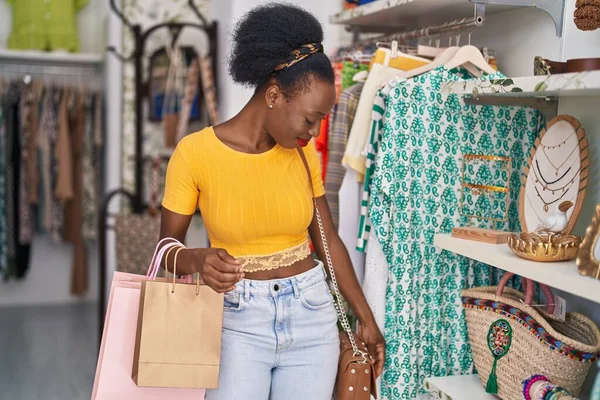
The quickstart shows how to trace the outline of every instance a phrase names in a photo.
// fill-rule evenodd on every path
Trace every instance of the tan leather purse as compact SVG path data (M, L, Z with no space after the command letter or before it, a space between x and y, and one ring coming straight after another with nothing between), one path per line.
M326 237L324 232L322 220L316 200L313 195L313 201L323 247L334 296L334 303L343 332L340 332L340 355L334 395L334 400L370 400L370 396L377 398L374 366L370 360L365 343L351 329L337 281L330 254ZM298 149L308 175L311 189L313 189L311 173L303 151Z

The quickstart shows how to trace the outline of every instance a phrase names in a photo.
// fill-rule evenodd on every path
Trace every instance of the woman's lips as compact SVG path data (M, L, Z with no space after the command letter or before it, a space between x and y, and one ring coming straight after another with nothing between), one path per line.
M306 147L310 141L310 140L303 139L301 138L297 138L297 140L298 144L302 147Z

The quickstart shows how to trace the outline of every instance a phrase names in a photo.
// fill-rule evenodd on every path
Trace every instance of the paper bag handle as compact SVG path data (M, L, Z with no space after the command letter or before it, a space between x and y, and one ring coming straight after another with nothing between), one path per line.
M158 273L164 252L167 249L177 244L183 246L183 244L176 239L168 237L160 240L157 244L150 264L147 273L146 277L154 281ZM161 244L169 240L173 242L161 247Z
M185 248L185 246L181 245L182 246L178 246L174 256L173 276L173 280L171 293L175 293L176 277L177 260L179 252ZM199 272L197 277L196 284L196 295L198 295L200 291L200 274ZM169 262L168 261L168 256L170 252L176 246L170 246L171 247L169 250L165 259L165 263ZM187 279L186 279L186 283L192 283ZM191 275L187 275L188 278L191 278Z
M184 248L185 247L181 242L174 238L167 237L159 241L155 249L153 257L146 276L150 280L155 280L157 276L160 269L160 265L163 258L164 252L176 245L178 245ZM184 283L192 283L192 275L186 275L184 279ZM161 244L169 240L173 241L167 244L161 248Z

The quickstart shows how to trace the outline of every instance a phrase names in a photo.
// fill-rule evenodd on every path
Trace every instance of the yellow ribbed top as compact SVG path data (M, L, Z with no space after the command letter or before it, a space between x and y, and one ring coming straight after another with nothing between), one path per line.
M269 255L300 245L308 239L307 229L313 216L312 196L305 167L296 149L286 149L278 145L261 154L248 154L232 149L218 139L212 127L185 137L177 146L169 162L167 170L163 207L178 214L191 215L199 205L212 247L225 248L233 257ZM304 150L311 172L315 197L319 197L325 194L317 152L312 141Z

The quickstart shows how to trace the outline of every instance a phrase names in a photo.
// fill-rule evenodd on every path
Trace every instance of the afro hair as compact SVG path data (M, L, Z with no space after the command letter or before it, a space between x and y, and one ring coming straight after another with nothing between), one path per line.
M321 43L323 39L323 30L321 24L312 14L297 6L283 3L271 3L251 10L239 21L233 33L233 48L229 64L229 72L235 82L247 87L260 88L266 83L273 74L275 67L290 56L291 52L303 45L313 43ZM324 53L315 53L302 61L280 71L276 75L276 79L286 95L290 96L309 87L311 79L316 78L334 84L334 76L330 61Z

